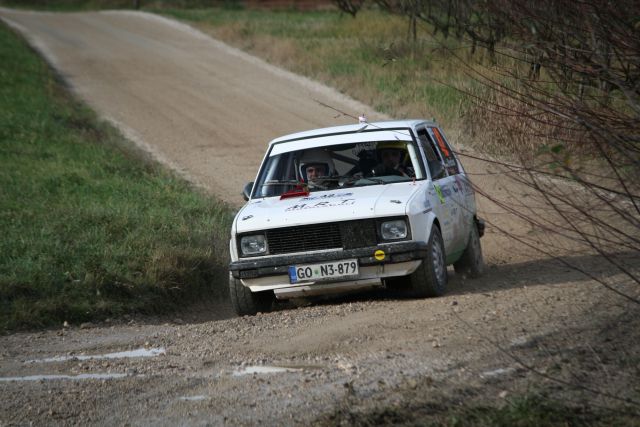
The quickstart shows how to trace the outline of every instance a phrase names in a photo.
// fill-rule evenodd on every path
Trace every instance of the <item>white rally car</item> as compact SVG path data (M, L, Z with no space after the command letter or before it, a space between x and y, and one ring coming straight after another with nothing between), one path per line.
M407 120L357 124L313 130L284 136L271 141L255 182L247 184L243 192L247 203L238 213L232 225L230 245L230 296L235 311L241 316L269 310L274 300L343 292L403 283L414 296L442 296L447 284L447 265L453 264L456 271L474 277L481 274L483 267L480 239L485 224L477 218L474 192L462 166L436 123L422 120Z

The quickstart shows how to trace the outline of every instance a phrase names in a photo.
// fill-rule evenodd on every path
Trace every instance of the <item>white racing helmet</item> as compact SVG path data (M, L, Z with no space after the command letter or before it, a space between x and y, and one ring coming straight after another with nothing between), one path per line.
M336 171L334 162L330 154L325 150L320 148L306 149L299 159L299 171L300 175L305 182L307 181L307 177L306 170L309 165L325 165L327 172L327 176L334 176Z

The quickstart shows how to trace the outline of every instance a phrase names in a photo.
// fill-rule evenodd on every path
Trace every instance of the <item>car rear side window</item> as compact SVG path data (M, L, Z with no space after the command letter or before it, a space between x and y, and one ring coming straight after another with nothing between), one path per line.
M440 130L436 127L429 127L429 132L436 146L436 149L441 153L444 165L449 175L454 175L460 173L458 163L450 147L446 141Z
M444 164L439 152L438 152L432 139L428 134L426 128L420 127L417 131L418 138L425 154L432 179L436 180L445 177L446 175L444 168Z

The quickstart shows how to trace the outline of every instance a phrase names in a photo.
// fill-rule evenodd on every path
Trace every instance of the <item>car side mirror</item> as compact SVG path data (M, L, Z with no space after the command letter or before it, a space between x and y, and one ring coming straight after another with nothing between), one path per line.
M254 184L254 182L250 182L245 185L245 186L242 193L243 196L245 201L247 201L251 198L250 197Z
M437 161L429 161L429 168L431 173L431 177L434 181L445 177L446 176L446 172L444 167L441 162Z

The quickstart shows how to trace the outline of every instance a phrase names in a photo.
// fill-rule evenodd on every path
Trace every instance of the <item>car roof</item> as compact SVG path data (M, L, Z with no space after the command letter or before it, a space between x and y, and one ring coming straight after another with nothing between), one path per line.
M285 142L330 135L335 134L344 134L362 131L366 123L358 123L356 124L346 125L309 130L290 134L279 137L271 141L269 145ZM389 129L408 128L412 128L420 124L425 124L433 126L437 126L435 122L428 120L412 119L414 120L397 120L373 122L367 122L365 130L371 130L378 128L381 130Z

